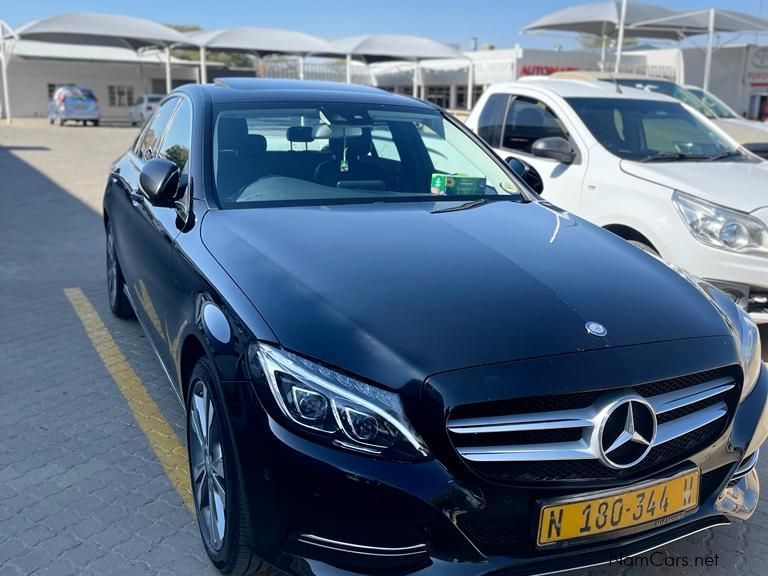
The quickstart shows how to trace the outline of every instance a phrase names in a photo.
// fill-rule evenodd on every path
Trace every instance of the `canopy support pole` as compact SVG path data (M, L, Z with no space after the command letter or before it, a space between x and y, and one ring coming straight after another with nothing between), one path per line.
M170 93L172 90L171 65L171 50L170 46L165 46L165 65L166 87L166 93Z
M3 93L3 112L7 124L11 124L12 116L8 85L6 51L6 43L3 37L3 24L0 22L0 66L2 75Z
M352 60L352 55L347 53L346 58L346 81L347 85L352 83L352 72L351 68Z
M474 61L470 59L469 63L468 72L468 78L466 100L466 108L471 111L473 106L474 87L475 83L475 78Z
M715 28L715 9L710 9L709 12L708 35L707 47L706 51L705 64L703 86L703 90L709 90L712 60L713 45Z
M627 4L627 0L622 0L617 43L616 52L616 57L614 73L618 74L620 70L621 59L624 39L624 33L626 20Z
M600 68L601 72L605 70L606 61L607 43L608 39L606 35L603 35L602 38L601 53Z
M419 62L415 60L414 64L412 82L412 96L418 99L419 95Z
M207 50L205 46L200 46L199 50L200 64L200 82L203 84L207 83Z
M303 54L299 55L299 79L304 81L305 77L305 56L306 55Z

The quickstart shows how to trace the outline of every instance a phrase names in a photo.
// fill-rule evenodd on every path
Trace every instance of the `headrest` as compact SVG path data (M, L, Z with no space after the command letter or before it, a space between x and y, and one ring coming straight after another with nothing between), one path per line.
M353 157L365 157L370 153L372 145L372 139L370 130L366 129L362 129L362 134L356 137L347 139L348 153Z
M217 137L219 150L234 150L239 151L244 149L247 145L248 130L246 119L242 117L221 117L218 123L218 132Z
M288 128L286 135L287 139L291 142L297 142L308 143L314 141L313 130L311 126L293 126Z
M267 148L267 142L266 137L260 134L249 134L247 138L247 151L249 155L253 156L257 156L262 154L266 152Z

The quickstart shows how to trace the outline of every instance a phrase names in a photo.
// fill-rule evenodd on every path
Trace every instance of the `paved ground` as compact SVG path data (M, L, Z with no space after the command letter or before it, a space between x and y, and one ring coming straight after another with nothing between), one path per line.
M115 320L109 313L104 284L104 251L100 204L108 166L132 141L137 130L125 128L50 127L41 121L20 121L10 128L0 124L0 417L0 576L137 575L147 574L214 575L200 544L194 517L170 479L175 474L159 445L174 447L183 441L183 414L136 322ZM764 574L768 556L768 502L764 504L750 523L715 529L669 546L655 560L686 558L691 565L697 556L717 556L717 566L708 568L678 567L644 569L613 566L591 572L597 574L664 572L670 574L733 574ZM765 458L761 466L762 479L768 478ZM90 317L85 326L77 312Z

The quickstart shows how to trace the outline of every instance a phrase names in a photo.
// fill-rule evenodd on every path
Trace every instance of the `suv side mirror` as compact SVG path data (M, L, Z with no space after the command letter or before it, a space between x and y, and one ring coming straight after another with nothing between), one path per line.
M576 155L570 143L563 137L556 136L550 137L540 138L533 143L531 152L535 156L553 159L566 164L572 163L575 159Z
M139 179L139 186L152 205L160 207L173 207L179 188L179 180L180 176L178 167L172 162L163 158L155 158L146 162L140 172Z
M512 171L538 194L542 194L544 188L542 178L533 166L522 160L512 156L508 156L505 161Z

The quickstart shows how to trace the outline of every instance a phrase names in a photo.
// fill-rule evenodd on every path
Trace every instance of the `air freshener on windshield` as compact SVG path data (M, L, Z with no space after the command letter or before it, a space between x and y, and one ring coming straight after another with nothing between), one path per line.
M347 147L344 147L343 156L340 165L340 172L345 173L349 171L349 164L347 160Z

